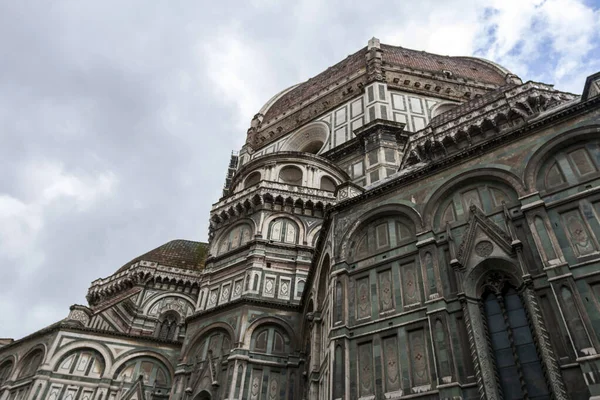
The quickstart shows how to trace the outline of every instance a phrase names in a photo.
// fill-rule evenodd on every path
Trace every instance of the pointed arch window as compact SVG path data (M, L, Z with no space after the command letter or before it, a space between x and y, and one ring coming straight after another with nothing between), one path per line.
M148 357L138 357L128 361L116 370L115 377L115 381L123 382L126 387L133 385L141 374L143 385L147 388L154 388L158 387L163 388L169 388L171 380L169 372L165 365L160 361L154 358Z
M221 240L218 253L222 254L235 249L244 245L250 241L253 233L253 231L249 224L240 224L232 228L225 234Z
M565 308L565 316L568 328L570 331L575 345L580 355L587 355L592 354L593 347L587 334L586 329L575 302L572 291L566 286L561 286L560 295Z
M37 371L42 362L44 355L43 351L40 349L34 351L25 357L22 363L18 377L20 379L28 378L34 375Z
M298 227L296 223L289 219L285 218L279 218L271 222L269 229L269 240L276 242L288 243L292 244L296 244L298 240Z
M268 354L285 354L289 352L289 337L279 328L272 325L269 325L257 328L252 336L251 345L252 350L258 352Z
M529 322L521 297L514 287L508 284L501 275L492 273L488 279L488 284L482 298L483 307L490 346L499 380L499 387L505 400L523 398L523 393L527 393L529 399L551 399L550 394Z
M459 221L464 221L468 218L470 206L474 205L487 214L502 212L503 204L509 206L518 202L518 196L515 191L508 185L502 182L495 181L484 183L480 182L472 183L466 183L453 191L444 195L445 200L441 202L434 218L435 225L444 228L447 224Z
M231 348L231 339L228 333L223 330L216 329L211 331L204 335L198 343L194 352L193 352L195 359L194 361L202 361L208 359L213 359L221 357L226 357L229 355Z
M0 387L8 380L12 372L13 368L13 362L9 360L1 364L0 365Z
M542 166L536 179L536 188L542 192L553 192L597 178L600 174L600 140L591 140L593 141L575 143L569 146L563 147L546 159Z
M179 314L172 310L167 311L167 312L160 316L159 321L156 328L157 338L164 340L176 340L178 335L180 318Z
M104 359L97 350L87 349L78 349L71 352L61 359L55 371L62 374L90 377L93 378L101 378L103 374L105 365Z
M416 239L413 224L407 218L400 216L390 216L376 219L362 227L351 242L350 251L351 258L355 260L359 260L376 253L407 244L411 241Z

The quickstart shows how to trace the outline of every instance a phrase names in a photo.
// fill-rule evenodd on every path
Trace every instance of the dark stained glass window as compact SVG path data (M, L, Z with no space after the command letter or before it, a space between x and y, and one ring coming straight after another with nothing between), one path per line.
M512 287L500 294L488 292L483 298L483 302L489 336L498 374L500 378L500 388L505 400L524 398L526 392L528 398L538 400L551 399L543 373L541 364L529 325L523 304L519 295Z

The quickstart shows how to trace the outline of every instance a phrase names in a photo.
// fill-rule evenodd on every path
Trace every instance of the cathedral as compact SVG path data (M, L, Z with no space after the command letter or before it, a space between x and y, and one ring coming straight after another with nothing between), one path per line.
M275 94L252 118L244 146L231 157L222 196L211 208L208 243L176 239L127 262L111 275L91 282L86 305L73 305L64 319L18 340L0 340L0 400L172 400L487 399L600 399L600 72L586 78L580 96L559 91L549 84L525 81L493 61L472 57L450 57L384 44L374 37L366 46L312 78Z

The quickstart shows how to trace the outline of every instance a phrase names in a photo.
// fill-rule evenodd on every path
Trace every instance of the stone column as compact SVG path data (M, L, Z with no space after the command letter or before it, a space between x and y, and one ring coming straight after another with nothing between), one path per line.
M247 373L247 362L240 362L242 369L242 378L239 386L239 390L238 399L241 400L243 399L244 388L245 386L245 381Z
M484 327L480 309L477 301L462 297L461 301L469 338L470 351L475 367L475 373L481 398L488 400L500 400L495 372L495 366L490 358L487 340L487 336L484 331Z

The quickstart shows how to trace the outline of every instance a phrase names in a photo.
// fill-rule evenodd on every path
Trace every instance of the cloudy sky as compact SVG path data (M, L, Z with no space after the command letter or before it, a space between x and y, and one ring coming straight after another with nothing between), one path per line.
M554 0L360 1L271 0L219 1L23 1L0 0L0 337L21 337L67 316L70 304L83 304L90 281L109 275L129 260L172 239L206 240L209 208L219 197L230 152L242 146L251 118L274 93L310 77L366 45L373 35L386 43L448 55L474 55L489 58L505 66L523 78L555 84L558 89L580 94L586 76L600 69L600 1Z

